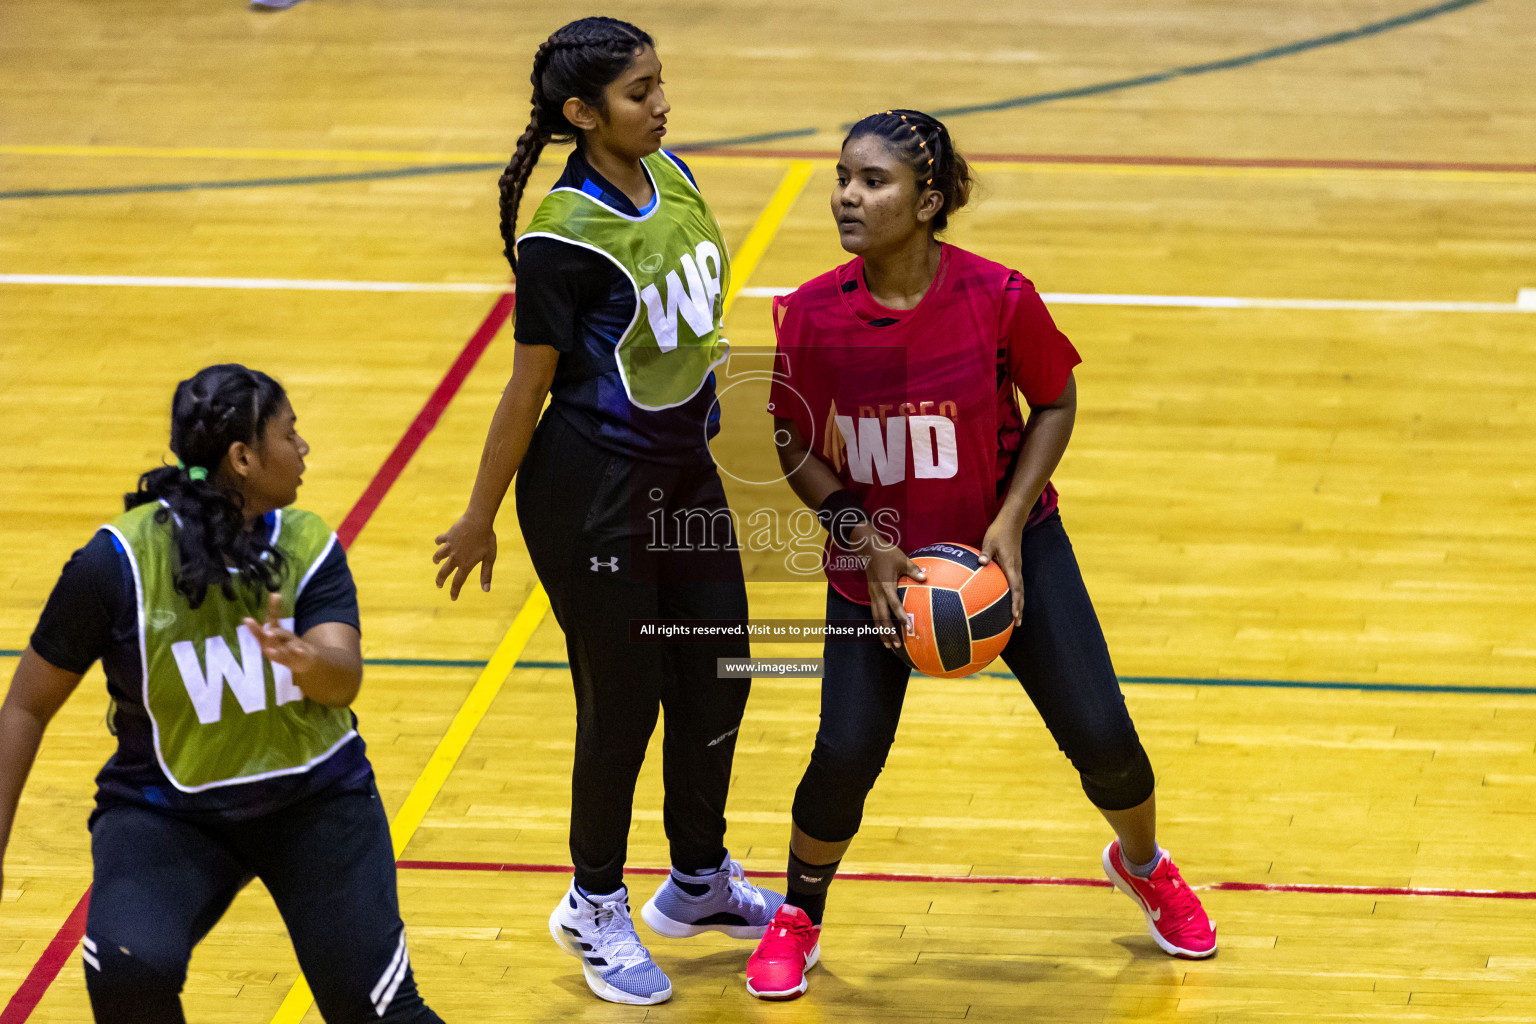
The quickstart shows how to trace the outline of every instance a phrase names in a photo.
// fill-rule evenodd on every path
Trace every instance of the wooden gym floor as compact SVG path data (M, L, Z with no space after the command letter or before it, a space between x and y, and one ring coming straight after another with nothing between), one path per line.
M432 587L431 538L461 510L512 349L496 225L495 169L525 123L530 55L549 30L592 10L567 3L314 0L279 16L251 13L237 0L141 4L35 0L0 12L0 672L12 667L62 563L163 451L171 386L203 364L240 359L286 382L314 454L301 502L342 527L361 591L369 674L357 711L402 848L400 886L420 988L447 1021L850 1021L933 1018L1013 1021L1536 1020L1536 469L1536 290L1536 193L1536 100L1528 60L1536 10L1518 0L1289 0L841 5L637 3L617 11L657 36L674 108L669 144L684 147L737 255L730 333L740 351L771 344L767 297L841 261L825 203L841 124L888 105L940 110L981 171L981 192L950 238L1028 273L1084 356L1078 431L1057 477L1067 521L1160 780L1161 834L1220 926L1221 956L1192 965L1159 954L1129 901L1102 888L1097 855L1109 836L1017 686L1002 676L915 682L898 742L829 907L823 961L802 1001L768 1006L744 994L745 943L652 941L675 998L650 1010L599 1003L545 933L545 917L562 888L573 713L563 649L508 511L494 590L451 603ZM112 748L94 671L48 733L5 862L0 949L3 1024L89 1020L76 941L90 869L86 822L94 772ZM783 871L789 803L816 726L815 680L758 680L738 747L729 845L761 881ZM253 884L195 954L185 998L191 1020L316 1021L271 901ZM822 588L784 579L782 548L748 551L755 616L814 618ZM751 381L727 398L722 466L762 465L767 425ZM641 776L631 866L664 865L658 761ZM735 509L791 508L786 488L732 483ZM552 149L533 180L536 198L564 158ZM815 654L809 647L759 645L756 654ZM657 879L632 874L637 901Z

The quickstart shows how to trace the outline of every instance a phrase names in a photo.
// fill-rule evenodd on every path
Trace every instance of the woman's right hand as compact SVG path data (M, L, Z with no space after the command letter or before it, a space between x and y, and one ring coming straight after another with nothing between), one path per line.
M897 580L905 575L921 583L926 577L924 570L911 561L904 551L888 542L869 524L865 524L856 531L852 539L860 543L857 549L868 558L865 567L872 619L878 625L888 624L894 627L894 635L882 635L881 641L888 649L895 650L903 646L908 619L897 593Z
M450 575L454 576L450 589L450 599L456 600L463 584L475 566L479 564L481 589L486 592L490 591L497 550L497 540L492 523L465 513L444 533L436 537L437 548L432 561L439 566L435 584L440 590Z

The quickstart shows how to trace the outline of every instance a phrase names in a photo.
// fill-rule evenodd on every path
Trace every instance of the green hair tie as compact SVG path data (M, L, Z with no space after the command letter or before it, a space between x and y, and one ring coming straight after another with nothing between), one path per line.
M178 469L185 471L190 479L194 481L206 481L208 474L208 469L199 466L187 467L183 461L178 458L177 463Z

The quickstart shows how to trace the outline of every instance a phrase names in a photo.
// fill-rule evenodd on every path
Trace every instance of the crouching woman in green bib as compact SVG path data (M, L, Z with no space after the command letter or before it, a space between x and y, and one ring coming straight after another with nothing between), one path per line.
M440 1022L417 993L399 913L390 833L351 705L362 679L356 587L335 534L314 514L293 508L308 451L283 388L265 374L228 363L207 368L177 386L172 405L171 446L179 465L150 470L125 499L126 509L67 562L18 666L0 713L0 856L9 837L22 787L46 726L94 662L101 660L112 702L109 720L119 745L101 771L90 825L94 873L81 959L97 1022L183 1023L180 994L191 952L250 879L261 878L279 908L325 1021Z

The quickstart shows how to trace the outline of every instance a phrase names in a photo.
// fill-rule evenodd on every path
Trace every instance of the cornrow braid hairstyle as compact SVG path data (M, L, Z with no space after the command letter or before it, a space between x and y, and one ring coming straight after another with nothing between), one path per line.
M943 202L932 223L934 233L945 231L950 214L964 207L970 197L973 181L968 163L955 147L944 124L930 115L911 109L894 109L870 115L853 124L842 145L863 136L876 136L912 167L920 190L932 189L940 192Z
M581 131L567 120L562 107L573 96L602 111L605 89L631 66L639 51L654 44L648 33L626 22L606 17L587 17L562 26L541 44L534 58L531 80L533 86L531 116L499 181L501 229L506 259L516 273L515 235L517 212L529 176L547 143L580 142Z
M269 376L237 364L223 364L207 367L178 384L173 397L170 447L183 466L163 466L142 474L136 491L124 495L125 510L158 500L163 506L154 514L158 524L172 523L178 558L173 584L195 610L201 605L210 587L217 586L227 599L235 598L234 582L276 591L286 569L284 556L259 532L246 529L241 495L216 483L216 473L234 442L258 445L268 422L279 412L287 398L282 386ZM205 469L206 479L192 479L190 469Z

